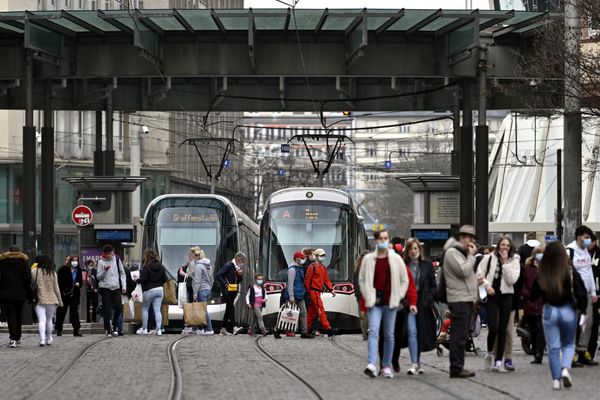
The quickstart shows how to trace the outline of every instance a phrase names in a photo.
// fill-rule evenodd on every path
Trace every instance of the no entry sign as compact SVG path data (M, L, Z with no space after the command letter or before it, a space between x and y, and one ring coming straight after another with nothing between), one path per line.
M93 219L93 215L92 211L89 207L82 205L75 207L72 213L72 220L76 225L81 227L89 225Z

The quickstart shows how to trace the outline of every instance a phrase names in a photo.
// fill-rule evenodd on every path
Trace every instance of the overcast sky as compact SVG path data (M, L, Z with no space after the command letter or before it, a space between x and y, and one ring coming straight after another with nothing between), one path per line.
M485 9L489 9L490 0L300 0L296 8L313 8L317 9L330 8L353 8L358 9L366 7L371 9L384 8L399 9L403 8L412 9L436 9L440 8L447 9L465 9L465 1L469 2L469 9L472 2L473 8ZM243 5L247 8L286 8L287 6L275 0L245 0ZM294 0L282 0L289 4Z

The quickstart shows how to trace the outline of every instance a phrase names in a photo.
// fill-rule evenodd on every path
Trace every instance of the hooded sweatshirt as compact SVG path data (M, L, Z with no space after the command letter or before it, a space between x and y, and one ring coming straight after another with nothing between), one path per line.
M214 280L214 271L208 258L204 258L195 262L194 271L194 276L192 284L193 292L196 293L201 290L211 290L213 286Z
M456 239L450 238L446 243L444 247L443 271L446 282L446 288L448 303L467 302L476 302L478 295L477 282L474 271L475 257L469 254Z
M144 292L155 288L162 287L164 283L168 280L164 266L159 262L156 261L144 266L141 270L140 275L138 282L142 285L142 289Z
M572 263L575 268L581 277L581 278L584 283L586 291L589 295L596 295L596 287L593 273L591 256L586 248L582 249L578 246L576 241L574 241L567 246L568 252L573 252Z
M121 262L115 255L111 259L101 258L98 261L97 273L98 285L99 288L103 288L111 290L126 289L127 285L125 271ZM110 266L108 270L104 268Z

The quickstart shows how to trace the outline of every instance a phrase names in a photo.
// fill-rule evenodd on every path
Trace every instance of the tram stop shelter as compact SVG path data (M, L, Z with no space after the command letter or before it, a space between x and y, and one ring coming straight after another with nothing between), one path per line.
M488 133L486 122L486 109L523 109L522 98L502 89L516 80L513 66L518 55L530 56L534 38L541 27L562 19L561 15L537 12L460 10L337 10L274 9L132 10L13 12L0 13L0 51L5 62L0 64L0 109L26 110L23 131L23 191L24 209L23 232L24 250L32 255L35 242L35 160L36 154L33 110L44 109L44 124L42 128L41 209L43 251L51 252L54 215L54 139L52 110L95 110L97 117L95 175L114 176L114 158L111 121L113 111L359 111L449 110L454 111L456 164L453 173L460 175L460 223L476 223L478 232L487 232L488 210ZM476 158L473 153L473 132L472 111L479 109L479 123L476 129ZM104 151L101 126L101 111L107 111L107 135ZM474 214L474 158L477 166L477 218Z

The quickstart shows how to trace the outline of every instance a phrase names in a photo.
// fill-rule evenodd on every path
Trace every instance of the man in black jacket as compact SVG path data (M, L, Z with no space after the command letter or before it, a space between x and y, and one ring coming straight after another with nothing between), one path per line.
M61 294L63 305L57 309L56 324L56 328L57 336L62 336L63 324L68 309L69 312L69 318L73 328L73 336L83 336L80 332L79 306L80 302L80 292L83 285L82 272L79 266L79 260L77 256L69 256L65 265L60 268L57 275L58 279L58 283Z
M6 316L9 330L9 347L14 348L19 347L21 343L22 313L24 303L27 299L32 300L33 295L30 287L31 279L31 273L28 264L28 258L26 254L20 252L18 247L10 246L9 251L0 255L0 302L2 305L3 314Z

